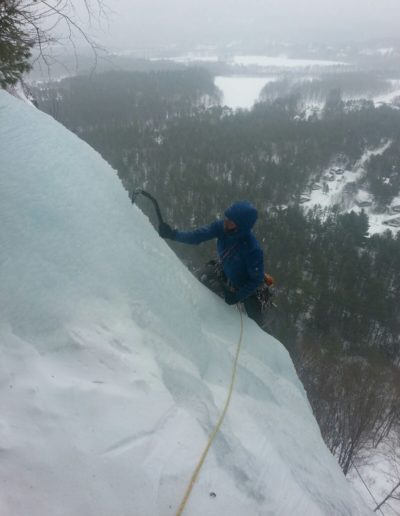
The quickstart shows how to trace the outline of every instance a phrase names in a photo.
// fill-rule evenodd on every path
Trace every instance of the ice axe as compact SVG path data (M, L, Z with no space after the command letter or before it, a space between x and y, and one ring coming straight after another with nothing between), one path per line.
M159 224L159 226L164 224L164 222L158 202L151 194L144 190L140 188L136 188L132 193L131 198L132 204L135 204L136 199L138 195L142 195L150 200L153 204L156 211L157 216Z

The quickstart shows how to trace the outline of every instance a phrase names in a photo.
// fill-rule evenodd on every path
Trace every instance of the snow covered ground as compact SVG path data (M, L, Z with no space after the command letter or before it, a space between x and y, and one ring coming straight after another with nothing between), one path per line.
M114 171L95 151L48 116L0 90L0 285L0 515L11 516L174 516L191 475L222 408L230 380L233 356L240 330L240 315L195 280L160 237L140 210L132 206ZM184 514L188 516L302 516L366 515L370 512L350 486L324 444L303 389L285 348L245 317L243 346L233 398L225 421L207 459Z
M383 453L375 451L367 465L358 468L361 478L354 469L349 474L349 478L358 491L365 497L365 500L369 500L369 504L372 510L384 500L397 484L399 481L400 473L393 463L391 463ZM400 490L398 487L393 494L375 514L379 514L385 516L398 516L400 513L400 502L398 498Z
M383 47L385 48L364 49L360 51L361 56L362 55L373 56L390 56L396 53L396 48L394 47Z
M318 182L312 183L307 190L302 194L301 203L305 208L310 209L317 205L323 208L328 208L336 204L340 205L343 212L348 212L352 211L359 213L363 209L368 216L370 225L369 230L369 234L381 233L389 229L395 234L400 228L400 212L378 213L374 213L374 201L373 196L366 191L358 188L356 193L347 191L346 188L350 183L355 183L361 179L365 173L365 165L372 156L383 154L393 142L387 141L373 149L366 149L362 157L350 170L337 166L330 166L322 175L322 179ZM394 207L400 205L400 198L395 198L392 203ZM399 218L399 227L395 224Z
M384 104L395 105L400 105L399 98L400 100L400 80L389 80L392 90L388 93L383 94L375 97L373 99L375 106L378 106Z
M335 61L323 60L299 59L290 58L284 55L282 56L273 56L275 57L260 55L242 55L240 56L235 56L232 61L234 65L249 66L259 66L265 68L296 69L324 67L335 67L339 66L343 67L348 66L348 63Z
M222 104L234 109L242 108L243 109L250 109L258 99L259 96L264 86L269 82L273 82L277 78L271 77L234 76L217 76L215 79L215 85L222 91L223 95Z
M388 437L376 448L365 452L360 464L358 465L357 470L352 469L349 474L350 480L357 488L359 492L365 494L365 498L371 508L374 508L380 503L392 492L394 496L389 498L377 513L386 516L398 516L400 513L400 487L397 487L400 480L400 444L399 437L395 432L391 432Z
M276 75L257 76L251 75L242 75L220 76L215 77L215 84L223 93L223 104L235 109L239 108L246 109L250 109L257 100L262 89L267 83L279 80L285 77L285 70L276 70ZM363 98L373 101L376 107L385 104L395 108L399 105L400 93L400 81L395 79L386 81L390 87L390 91L378 95L356 94L343 96L343 101L359 100ZM304 102L302 117L306 119L315 114L320 117L326 101L318 101L314 99ZM235 58L235 64L238 64L237 59L245 68L254 64L263 62L260 56L254 56L254 63L250 56L241 56L244 58ZM298 84L304 81L309 81L318 77L318 75L307 75L298 77L294 84ZM294 60L288 59L289 64L293 61L300 61L304 64L298 64L299 69L308 67L309 60ZM282 66L277 66L277 68L285 68L284 61L282 61ZM325 62L327 67L333 64L331 62ZM265 62L269 62L269 58L265 58ZM289 70L292 65L288 65ZM256 60L260 57L260 61Z
M154 61L158 61L162 60L171 61L184 64L189 64L194 62L213 63L220 61L220 59L217 55L213 55L206 53L193 53L191 52L187 54L169 57L154 57L149 60Z

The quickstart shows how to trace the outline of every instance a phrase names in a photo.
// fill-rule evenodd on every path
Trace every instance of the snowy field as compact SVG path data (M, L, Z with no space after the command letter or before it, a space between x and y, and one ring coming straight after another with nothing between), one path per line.
M2 222L0 230L0 515L14 516L174 516L187 484L219 414L227 393L234 354L240 330L240 317L235 307L229 307L198 283L161 239L141 211L132 206L115 173L95 151L48 116L0 90L0 217ZM243 347L231 406L184 512L188 516L354 516L370 514L327 449L286 349L245 317Z
M221 90L223 95L222 104L234 109L250 109L258 99L259 96L264 86L270 82L273 82L277 78L269 77L234 76L217 76L215 79L215 85Z
M244 55L240 56L235 56L232 61L233 64L243 66L259 66L265 68L280 68L293 69L300 68L298 69L324 67L338 67L336 66L344 67L349 65L345 62L323 60L297 59L290 58L284 55L273 57L261 55Z
M184 64L189 64L194 62L213 63L220 61L219 57L215 55L204 54L192 53L188 53L188 54L169 57L154 57L149 60L154 61L158 61L162 60L171 61Z
M215 76L215 85L223 92L223 99L222 103L233 109L250 109L257 100L264 86L269 83L283 78L282 70L277 71L277 75L273 76L234 75L228 76ZM344 101L358 100L362 98L366 98L373 101L377 107L383 104L394 106L395 102L400 98L400 80L388 80L391 91L378 95L346 95L342 97ZM303 111L306 119L315 113L320 116L325 103L317 100L305 102ZM298 77L296 83L317 79L318 75L306 75ZM242 66L250 66L252 62L250 58L248 63L244 58ZM307 67L308 60L302 60L304 67ZM326 66L330 66L331 62L327 62ZM247 58L251 56L243 56ZM299 64L299 68L303 67ZM283 63L281 68L284 68Z

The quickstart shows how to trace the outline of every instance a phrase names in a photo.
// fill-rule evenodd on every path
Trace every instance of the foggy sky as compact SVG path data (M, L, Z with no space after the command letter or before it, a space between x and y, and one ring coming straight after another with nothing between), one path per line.
M101 33L100 37L108 47L122 48L161 45L176 43L197 44L236 40L245 40L250 38L296 42L365 40L387 37L398 37L400 22L400 0L105 0L106 4L114 11L109 17L109 30L105 33Z

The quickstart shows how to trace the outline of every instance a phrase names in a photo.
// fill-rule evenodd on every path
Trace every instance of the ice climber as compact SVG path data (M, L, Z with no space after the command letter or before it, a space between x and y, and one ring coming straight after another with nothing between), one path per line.
M224 212L225 218L191 231L180 231L163 222L159 225L159 235L164 238L187 244L197 245L203 242L216 238L217 244L218 261L209 261L200 277L201 281L218 293L222 294L227 304L232 305L243 301L248 315L260 325L262 324L262 312L258 289L264 285L265 277L264 273L263 252L252 231L258 216L257 210L250 202L240 201L233 204Z

